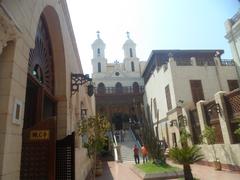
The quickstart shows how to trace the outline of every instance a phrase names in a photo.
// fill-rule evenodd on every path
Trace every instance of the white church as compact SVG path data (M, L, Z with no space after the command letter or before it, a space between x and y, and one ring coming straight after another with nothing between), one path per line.
M113 63L109 63L105 55L105 49L106 45L100 37L99 30L97 33L97 39L92 43L93 57L92 61L93 71L92 77L96 87L103 86L106 88L106 93L111 89L119 86L123 87L127 87L133 86L133 83L137 83L140 87L144 85L143 80L141 77L146 62L140 61L136 54L136 45L133 40L129 36L129 32L127 32L127 39L123 45L124 57L123 62L118 62L117 60Z

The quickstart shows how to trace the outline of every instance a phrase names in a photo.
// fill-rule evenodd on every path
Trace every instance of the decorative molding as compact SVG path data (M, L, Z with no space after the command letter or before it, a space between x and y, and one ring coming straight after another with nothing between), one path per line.
M7 42L9 41L16 40L18 37L19 39L19 31L16 26L15 24L9 17L1 8L0 10L0 54L2 53L3 49L3 48L7 46Z

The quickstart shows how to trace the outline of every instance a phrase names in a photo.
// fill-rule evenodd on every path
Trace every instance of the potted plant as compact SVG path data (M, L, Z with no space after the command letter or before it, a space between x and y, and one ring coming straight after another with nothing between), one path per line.
M94 173L97 177L98 176L102 174L102 163L98 157L101 151L104 147L106 141L105 141L107 137L106 136L107 131L110 129L110 124L108 120L103 116L101 116L97 114L96 116L89 117L80 121L78 124L78 131L79 135L86 135L88 138L87 142L85 142L84 147L86 147L87 148L89 157L93 159L94 165Z
M219 161L219 157L218 159L216 155L216 149L215 151L214 145L216 141L215 128L213 127L211 127L207 125L206 124L205 129L203 132L202 136L203 140L205 138L207 142L207 144L210 144L212 148L214 157L214 166L216 170L220 170L222 169L220 159Z

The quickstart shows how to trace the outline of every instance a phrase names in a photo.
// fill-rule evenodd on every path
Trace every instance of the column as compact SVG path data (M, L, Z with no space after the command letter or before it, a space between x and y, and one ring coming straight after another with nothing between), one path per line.
M185 109L187 108L182 108L182 114L185 122L186 122L185 126L186 132L192 135L192 127L190 119L189 110ZM188 145L191 145L189 146L193 145L193 142L192 138L188 140Z
M226 106L225 102L224 97L225 92L222 91L215 94L215 98L216 104L219 104L220 108L220 112L218 113L219 119L220 124L223 136L224 144L231 144L233 141L231 133L231 130L228 115Z
M197 109L199 120L201 131L202 132L205 130L206 118L204 106L204 103L207 101L199 100L201 101L197 102L196 107L197 105Z

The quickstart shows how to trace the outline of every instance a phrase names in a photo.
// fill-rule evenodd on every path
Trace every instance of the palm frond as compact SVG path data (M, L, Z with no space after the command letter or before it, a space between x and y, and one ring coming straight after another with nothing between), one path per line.
M174 160L176 162L180 164L192 164L198 161L203 159L205 157L200 153L200 149L202 148L195 146L191 146L193 147L184 147L180 149L181 148L174 148L170 149L169 154L170 158Z

